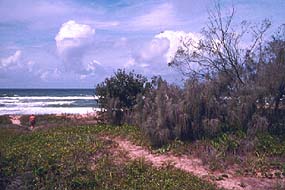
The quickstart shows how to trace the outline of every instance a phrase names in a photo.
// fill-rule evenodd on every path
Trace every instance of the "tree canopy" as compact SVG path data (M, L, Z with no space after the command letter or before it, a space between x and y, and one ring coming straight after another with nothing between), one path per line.
M133 107L136 103L136 99L138 94L142 94L150 87L150 83L147 82L147 78L139 74L135 74L133 71L127 72L119 68L110 78L106 78L103 82L97 85L95 91L95 95L98 96L98 102L101 108L105 109L113 119L122 114L123 111L127 111ZM114 123L119 124L122 118L117 118ZM114 113L116 115L113 117Z

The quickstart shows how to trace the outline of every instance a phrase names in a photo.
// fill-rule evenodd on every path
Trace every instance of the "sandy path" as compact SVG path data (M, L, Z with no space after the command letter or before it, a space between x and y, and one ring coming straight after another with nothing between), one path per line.
M21 121L20 120L21 116L16 115L12 115L10 116L9 116L12 123L13 124L21 126Z
M153 154L149 151L140 146L135 145L129 141L119 138L113 139L118 145L119 149L127 151L129 157L132 159L144 158L146 162L150 162L154 167L160 167L166 164L172 164L176 168L194 174L194 175L206 180L211 181L211 176L219 177L226 173L227 177L225 177L221 180L214 180L218 187L227 189L236 190L262 190L277 189L277 183L282 186L280 189L285 188L285 179L279 179L277 182L277 179L258 178L252 177L245 177L235 176L234 171L229 171L225 173L211 172L207 167L203 165L201 160L196 158L192 158L188 156L176 156L168 154L160 155Z

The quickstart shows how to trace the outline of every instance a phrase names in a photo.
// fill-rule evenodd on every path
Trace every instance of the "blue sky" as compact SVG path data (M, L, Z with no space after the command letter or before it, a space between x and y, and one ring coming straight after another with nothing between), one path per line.
M179 45L179 39L186 36L193 38L198 37L202 27L206 25L208 16L207 12L213 5L213 0L146 0L142 1L134 0L53 0L0 0L0 88L93 88L96 83L103 81L105 77L109 76L119 68L125 68L147 76L160 75L172 82L181 82L181 75L173 69L168 67L167 63L173 56ZM285 0L222 0L221 4L224 11L228 10L234 3L236 10L236 19L240 21L245 19L255 24L266 18L272 20L272 31L285 22Z

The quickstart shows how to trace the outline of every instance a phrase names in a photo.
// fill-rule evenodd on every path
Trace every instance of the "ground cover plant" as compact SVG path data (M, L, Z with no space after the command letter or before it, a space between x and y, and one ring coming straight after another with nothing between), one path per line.
M156 152L164 152L172 150L179 153L179 148L185 152L195 154L214 170L227 169L227 166L238 165L239 173L243 175L256 175L269 178L276 177L284 177L285 152L284 154L285 121L285 24L281 25L273 33L269 34L271 24L270 20L265 19L258 24L235 20L235 8L226 13L221 10L218 0L213 9L209 11L208 23L201 31L202 36L199 40L186 37L180 40L182 42L169 66L179 70L186 79L182 85L171 84L160 77L154 77L150 82L146 82L149 88L143 93L138 93L131 106L127 109L123 106L117 107L113 105L107 108L111 113L120 112L120 124L125 123L138 126ZM121 85L126 83L123 77L119 80L113 77L116 83L104 83L104 88L120 88L123 92L125 88L131 91L131 86ZM116 124L116 114L110 114L105 119L106 123ZM101 99L111 102L121 97L115 95L110 99L103 95ZM95 90L96 95L100 97L100 90ZM269 39L264 36L271 36Z
M66 114L59 115L57 116L53 114L47 114L45 115L37 115L36 118L36 125L40 125L55 124L60 125L70 123L71 119L67 117L69 116ZM27 126L29 125L29 116L31 115L23 115L20 120L22 125Z
M253 140L248 138L242 131L235 132L225 133L211 139L202 139L194 141L187 141L175 140L157 149L152 149L153 152L163 154L168 153L179 156L186 155L193 156L201 159L204 164L208 166L211 171L217 171L224 172L233 171L238 176L259 177L271 179L281 179L285 177L285 139L280 139L269 134L261 134Z
M4 115L0 116L0 124L12 124L12 121L11 123L10 119L8 115Z
M162 169L154 168L145 163L143 159L131 161L126 159L124 162L113 162L117 159L110 150L116 145L103 138L107 135L112 135L129 134L134 137L140 133L138 129L129 126L115 127L99 125L97 126L67 126L51 128L44 130L40 130L28 133L24 133L20 130L11 130L7 128L1 128L0 135L0 189L6 189L84 189L216 189L215 187L191 175L170 167Z

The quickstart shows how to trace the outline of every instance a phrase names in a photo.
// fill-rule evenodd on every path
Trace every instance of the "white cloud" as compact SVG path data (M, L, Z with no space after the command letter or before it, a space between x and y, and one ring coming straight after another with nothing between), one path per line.
M115 48L126 48L128 44L128 39L126 37L122 37L117 40L115 42L113 46Z
M155 39L151 40L149 44L141 50L140 54L140 58L144 61L149 61L153 59L161 56L165 54L169 48L169 40L165 38L160 38L162 39L157 38L153 38Z
M95 33L95 29L92 29L89 25L79 24L72 20L70 20L62 25L59 32L58 33L55 38L57 47L60 54L62 54L69 49L80 47L91 43Z
M142 30L147 29L145 30L154 29L168 27L174 25L176 25L180 23L177 18L176 19L175 12L173 7L171 3L166 3L164 4L163 4L153 8L152 10L147 13L143 15L138 16L131 20L130 24L135 28L132 29L137 29Z
M177 51L180 47L183 48L183 42L190 40L195 44L200 40L202 35L189 32L181 31L172 31L168 30L163 32L156 35L144 46L136 52L133 52L132 59L129 59L127 66L131 67L135 67L136 70L143 74L147 76L160 75L164 77L169 79L173 82L178 82L181 80L181 76L179 72L168 66L167 62L168 63L172 61Z
M99 61L95 60L93 60L93 61L88 63L88 64L85 65L85 69L87 72L91 72L95 71L98 67L102 65Z
M52 70L40 70L36 73L35 74L43 81L49 81L51 79L58 79L60 78L62 73L60 72L58 68L56 68Z
M87 75L81 75L79 76L80 80L82 80L86 79Z
M79 72L86 72L86 68L84 68L84 66L82 62L82 59L84 55L93 42L95 33L95 29L88 25L76 23L75 21L71 20L62 25L58 33L55 38L57 49L60 56L65 64L65 68L72 71Z
M128 59L125 65L124 66L125 68L129 68L130 67L135 66L136 62L136 60L132 57L128 58Z
M46 81L48 77L49 73L48 71L43 71L39 73L39 77L42 81Z
M0 62L0 69L3 68L7 68L16 64L20 59L22 52L19 50L17 50L14 54L6 58L2 58Z
M101 6L87 6L83 3L61 0L56 1L44 0L37 1L31 0L0 0L0 15L1 21L12 23L29 23L28 26L29 28L38 30L39 29L53 29L59 24L68 19L73 18L79 19L81 20L89 18L95 18L98 16L104 15L106 12L105 8ZM116 24L113 21L112 25ZM100 24L104 26L104 23Z
M102 75L104 75L106 72L105 68L102 63L97 60L93 59L95 60L91 61L86 64L84 64L85 71L81 72L82 75L88 75L92 76L94 73Z
M28 71L31 72L33 71L33 67L35 64L35 62L31 60L26 63Z
M35 62L31 60L27 62L28 67L29 66L33 66L35 63Z
M102 21L91 19L82 19L82 22L89 25L93 25L96 26L97 29L108 29L116 27L120 25L120 22L118 21Z
M103 67L103 64L97 60L93 60L84 65L85 70L82 72L78 74L79 79L82 80L88 81L89 80L94 80L95 75L104 76L106 75L106 69L104 65Z
M190 33L192 32L187 33L183 31L172 31L168 30L154 36L154 38L146 45L140 50L138 55L134 57L136 57L136 61L141 62L152 62L156 59L156 62L168 63L172 61L179 47L181 48L185 48L182 43L191 40L194 44L198 42L200 38L201 40L201 36L200 34Z
M150 66L151 65L147 64L143 63L143 64L138 65L143 68L146 68Z
M197 44L200 38L201 40L201 35L196 33L190 33L192 32L187 33L183 31L173 31L167 30L169 31L165 31L155 36L155 39L165 39L169 40L169 48L166 54L165 53L167 63L171 62L173 59L179 47L183 48L183 41L186 42L189 40L190 40L195 44L196 42Z

